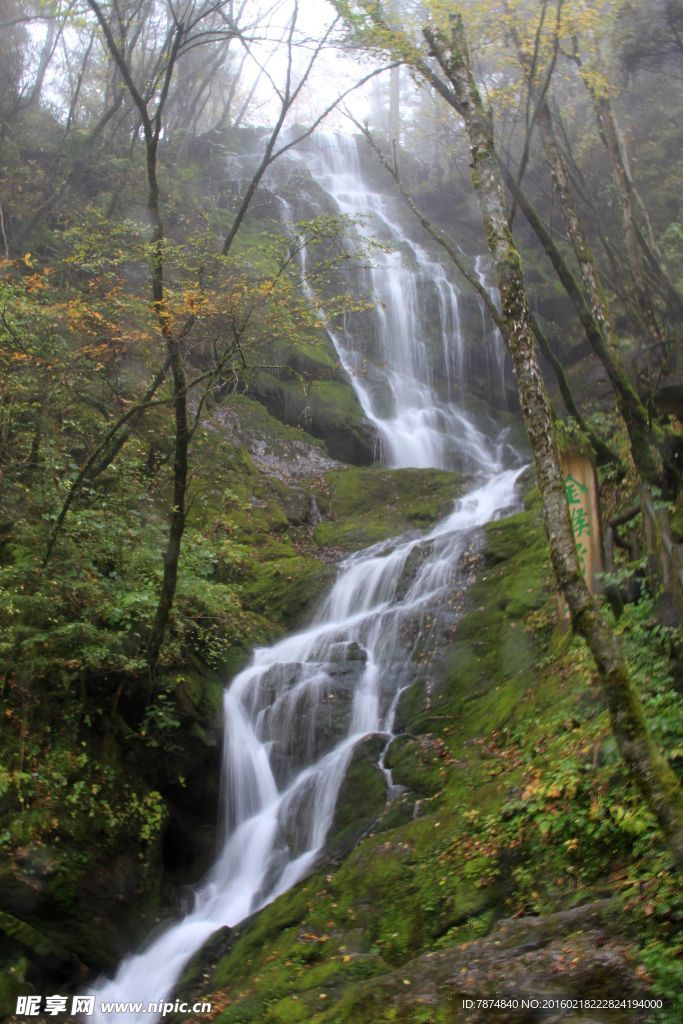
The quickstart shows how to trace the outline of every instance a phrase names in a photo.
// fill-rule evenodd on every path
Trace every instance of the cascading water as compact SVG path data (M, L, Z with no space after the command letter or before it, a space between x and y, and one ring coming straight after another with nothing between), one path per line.
M292 158L304 163L309 174L345 216L387 247L371 255L371 266L356 272L355 288L375 298L374 312L365 318L372 324L373 341L359 347L356 330L330 331L342 363L354 384L364 413L376 427L382 440L383 462L392 467L466 468L471 471L489 471L493 455L488 437L475 427L472 417L463 414L463 389L465 384L466 340L461 329L463 297L455 282L423 241L413 238L416 226L401 199L390 191L378 191L364 178L360 147L366 146L361 139L337 133L322 133L301 153L293 152ZM476 340L495 369L488 377L493 401L504 395L505 345L480 301L481 337ZM497 294L487 281L485 257L476 257L475 272L495 302ZM280 197L286 216L293 220L306 213ZM301 255L304 280L307 256L305 249Z
M445 466L464 461L479 478L478 485L431 531L383 542L347 559L339 568L338 578L307 629L253 655L252 664L235 678L223 697L225 726L223 772L225 832L221 853L195 894L193 910L157 937L142 952L123 961L114 979L101 981L95 988L97 1021L155 1020L154 1014L102 1009L102 1003L133 1001L145 1005L168 999L189 959L217 928L235 925L302 879L320 854L333 821L338 793L355 748L369 735L383 735L385 749L391 741L398 696L417 674L409 654L425 614L445 603L471 531L513 506L518 469L502 469L502 448L478 430L454 399L439 398L435 390L418 294L423 275L430 275L439 296L442 337L435 339L451 370L454 388L462 355L447 348L458 326L457 291L426 252L411 244L417 268L409 270L393 251L382 254L371 273L373 290L382 298L376 327L391 409L380 416L375 397L359 373L352 339L340 332L334 340L367 415L374 421L384 441L385 460L392 466ZM328 149L315 174L344 213L371 210L395 241L399 227L389 223L384 197L368 191L357 164L338 146L332 162Z

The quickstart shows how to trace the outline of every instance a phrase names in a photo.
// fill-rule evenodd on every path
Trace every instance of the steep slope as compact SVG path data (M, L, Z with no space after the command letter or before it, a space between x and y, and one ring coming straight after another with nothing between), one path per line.
M476 998L576 997L641 999L675 992L675 954L668 960L661 942L674 942L681 906L653 825L623 777L600 700L593 691L586 653L580 642L554 631L554 598L549 583L544 540L533 507L484 529L484 545L475 544L470 557L471 584L445 660L439 657L445 635L437 629L424 641L424 675L401 701L397 736L386 760L400 789L384 809L376 798L371 765L360 763L347 802L365 824L366 837L341 861L333 836L316 874L242 926L215 938L196 960L185 991L213 1002L211 1019L225 1024L314 1022L488 1022L494 1009L476 1009ZM657 729L669 729L676 700L666 680L666 655L654 643L649 652L651 670L644 678ZM632 1009L582 1014L559 1010L551 1019L636 1022L650 1016L635 1003ZM496 1021L537 1021L538 1007L522 1008L496 1007ZM641 648L640 611L623 627L630 644ZM672 1022L678 1010L672 1004L655 1019ZM347 814L343 802L339 811L341 828Z

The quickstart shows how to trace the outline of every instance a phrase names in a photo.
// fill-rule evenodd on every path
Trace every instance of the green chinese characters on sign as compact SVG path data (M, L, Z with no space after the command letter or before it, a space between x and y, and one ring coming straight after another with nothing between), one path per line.
M585 559L588 549L580 538L584 537L589 538L591 534L591 529L586 502L586 497L588 493L588 488L569 473L564 481L568 504L570 509L570 518L578 555L579 565L584 571Z

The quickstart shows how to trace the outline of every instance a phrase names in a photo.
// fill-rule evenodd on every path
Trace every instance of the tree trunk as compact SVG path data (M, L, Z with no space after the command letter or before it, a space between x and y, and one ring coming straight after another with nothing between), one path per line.
M629 377L620 354L619 341L603 290L596 261L575 206L571 192L568 173L555 136L548 104L543 101L538 112L537 122L544 150L569 237L573 247L594 320L604 343L596 351L616 389L618 405L629 435L632 457L641 477L654 484L659 478L659 469L649 442L650 427L648 415Z
M669 315L673 321L678 321L683 313L683 301L670 280L649 216L633 177L628 154L609 96L599 91L585 69L579 53L578 41L574 39L574 58L582 80L591 98L600 136L608 154L613 173L628 256L639 302L644 302L643 314L646 323L654 313L647 287L643 254L647 257L654 274L656 287L667 304Z
M621 143L609 101L605 96L599 97L595 95L595 89L590 90L600 131L609 156L619 208L630 274L632 278L637 302L646 328L653 338L662 341L662 334L647 284L645 269L634 210L631 199Z
M152 296L161 334L165 343L173 384L173 399L175 426L173 488L173 500L166 546L163 559L163 577L155 617L147 644L147 658L151 679L155 676L161 648L175 598L182 538L186 521L185 509L188 477L188 460L191 435L188 422L187 397L187 384L180 344L170 325L164 292L164 257L163 250L164 234L160 211L157 169L158 132L149 137L145 126L148 185L148 207L153 227L152 272ZM180 38L180 27L176 39Z
M592 349L604 367L613 389L621 410L620 398L623 392L633 388L621 360L616 361L611 358L603 328L589 305L579 282L526 194L511 175L501 166L503 175L516 203L522 211L541 244L565 290L573 303L587 339Z
M574 419L582 432L589 439L597 458L598 464L603 465L610 464L619 464L619 459L609 447L592 429L581 413L575 401L561 362L554 353L548 339L545 335L536 316L532 316L532 326L541 351L552 367L567 411L568 415Z
M678 866L683 869L683 795L676 776L649 736L638 695L630 675L619 643L587 587L579 567L557 447L554 440L550 405L540 368L521 262L508 225L491 118L484 108L471 72L461 16L451 15L451 40L425 29L425 37L451 86L456 109L463 118L468 135L473 167L472 175L501 298L501 312L507 327L506 338L517 377L524 420L534 456L537 478L543 502L543 515L553 568L560 589L567 602L574 628L585 638L596 663L618 747L647 805L656 818Z
M150 98L145 99L137 87L130 67L97 0L87 0L102 29L107 45L139 114L144 136L146 161L148 208L152 230L151 273L152 302L166 350L173 383L173 399L175 423L175 439L173 501L166 547L163 560L163 576L157 609L147 644L147 659L151 680L155 675L161 647L172 609L176 591L179 559L186 518L185 506L188 477L188 457L191 434L188 423L187 398L187 385L180 344L171 327L164 291L164 233L160 205L160 193L157 172L158 148L162 124L162 116L175 66L185 32L184 23L175 21L170 49L153 118L149 113Z
M390 76L390 93L389 116L389 136L392 148L395 150L400 141L400 68L396 66L391 69Z

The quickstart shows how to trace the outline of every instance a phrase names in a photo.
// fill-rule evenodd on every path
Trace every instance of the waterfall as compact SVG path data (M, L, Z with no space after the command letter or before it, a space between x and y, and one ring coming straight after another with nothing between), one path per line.
M124 959L113 979L100 980L94 988L96 1021L154 1021L154 1014L103 1010L104 1002L131 1001L146 1005L168 999L190 958L216 929L233 926L286 891L310 870L323 850L334 816L337 797L355 747L370 735L381 735L386 750L391 741L399 695L417 677L409 637L418 635L424 616L445 605L471 532L512 507L519 469L503 468L504 444L477 429L458 401L463 354L457 289L424 247L405 238L389 197L372 190L363 180L354 143L326 135L321 146L302 157L342 213L369 212L373 230L393 245L360 274L380 301L373 324L377 347L375 380L372 386L360 369L361 356L352 337L341 329L332 337L363 408L382 436L384 460L390 467L467 465L478 478L476 485L433 529L384 541L346 559L308 628L269 647L256 650L250 665L235 678L225 692L223 766L224 837L217 860L195 893L193 909L181 920L167 928L140 953ZM436 304L441 335L430 339L424 322L424 290ZM446 394L438 394L434 374L434 354L445 366ZM391 776L381 756L380 763L390 788Z
M466 382L466 342L482 347L493 402L505 395L506 349L482 301L478 300L482 337L465 339L461 325L463 298L457 284L428 247L429 238L415 238L416 226L401 197L366 181L359 148L367 145L359 138L338 133L319 133L301 152L293 151L291 159L304 164L307 172L342 214L387 247L370 255L370 266L354 271L355 292L374 297L374 313L363 315L372 328L373 342L360 347L352 317L347 317L343 330L330 332L342 364L354 384L362 408L382 439L382 461L390 467L461 468L470 471L489 471L495 458L490 439L463 411L463 389ZM473 270L495 303L498 291L490 285L488 259L477 255ZM305 211L280 196L286 219L305 218ZM299 254L305 283L308 256L304 248Z

